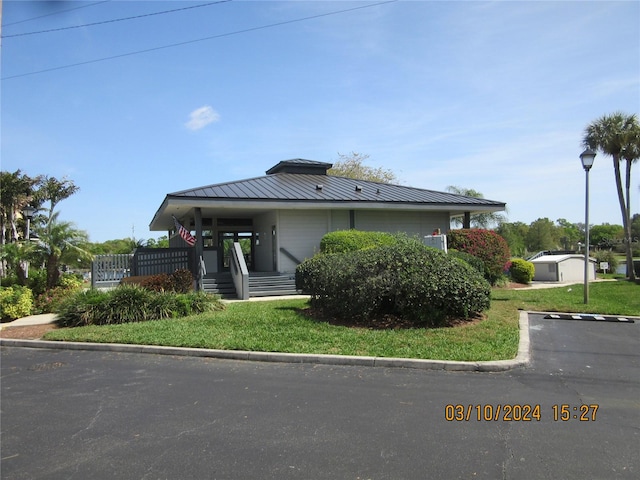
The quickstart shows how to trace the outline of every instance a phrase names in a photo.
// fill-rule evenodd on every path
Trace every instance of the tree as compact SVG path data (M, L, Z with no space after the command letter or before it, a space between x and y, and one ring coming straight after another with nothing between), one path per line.
M494 225L498 225L506 221L506 217L502 214L489 212L491 213L481 213L470 216L470 224L471 228L487 229ZM472 189L467 189L456 186L448 186L446 190L451 193L474 198L484 198L483 194ZM463 217L453 217L452 222L458 226L463 226Z
M632 218L631 224L632 242L637 244L640 240L640 214L635 214Z
M553 250L557 248L558 242L558 235L557 228L553 222L547 218L540 218L530 224L526 239L526 244L528 251L535 252L545 250Z
M332 168L327 171L329 175L382 183L397 183L398 179L395 173L390 170L381 168L374 168L363 164L369 157L369 155L352 152L348 155L338 153L339 160L334 163Z
M512 255L520 257L524 257L527 252L526 243L526 239L529 228L530 227L522 222L503 222L496 228L496 232L506 240Z
M587 126L584 133L583 144L587 147L601 152L612 157L617 191L620 208L622 215L625 238L627 274L630 281L635 281L633 263L631 226L630 197L631 166L640 156L640 123L635 115L628 115L621 112L616 112L601 117ZM625 180L623 189L621 170L621 162L625 162Z
M55 213L55 208L60 201L66 199L75 193L80 189L72 181L65 178L58 180L55 177L43 176L38 183L38 189L36 192L36 198L40 203L49 202L50 206L48 210L48 216L47 223L50 223Z
M578 244L584 237L584 226L581 224L572 223L562 217L556 221L558 225L561 245L564 250L578 250Z
M619 225L611 225L607 223L599 225L590 226L590 243L599 248L603 248L610 249L621 242L624 238L624 228Z
M30 177L18 170L13 173L4 172L0 172L0 218L1 238L0 243L4 245L9 242L19 240L17 222L18 216L22 209L32 202L34 194L34 188L40 179Z
M38 245L36 249L40 259L46 270L47 276L46 286L47 290L56 286L60 276L60 265L65 264L75 265L78 260L90 258L91 254L79 246L88 242L88 235L83 231L76 229L73 223L60 221L58 219L58 215L56 212L51 218L45 227L38 231L39 239Z

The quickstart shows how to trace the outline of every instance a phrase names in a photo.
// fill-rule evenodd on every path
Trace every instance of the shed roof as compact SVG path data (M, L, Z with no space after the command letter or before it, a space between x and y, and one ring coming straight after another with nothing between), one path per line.
M570 259L577 259L584 262L584 255L580 254L565 254L561 255L543 255L530 261L533 263L560 263ZM596 262L596 260L590 257L590 261Z

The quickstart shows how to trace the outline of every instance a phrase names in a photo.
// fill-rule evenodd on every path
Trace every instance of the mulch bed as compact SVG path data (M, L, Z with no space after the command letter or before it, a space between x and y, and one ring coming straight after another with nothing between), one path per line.
M54 324L45 324L41 325L23 326L8 327L0 330L0 338L23 339L41 339L44 334L58 327Z

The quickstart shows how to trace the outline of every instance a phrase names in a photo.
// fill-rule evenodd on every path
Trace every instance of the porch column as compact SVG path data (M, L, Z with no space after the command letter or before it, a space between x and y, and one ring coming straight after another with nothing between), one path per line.
M197 280L197 285L200 285L202 280L199 276L200 268L200 259L203 255L203 247L204 243L203 236L203 230L202 215L201 208L194 208L196 238L195 251L196 270Z
M470 212L464 212L463 223L463 227L464 229L468 229L471 228L470 223L471 219Z

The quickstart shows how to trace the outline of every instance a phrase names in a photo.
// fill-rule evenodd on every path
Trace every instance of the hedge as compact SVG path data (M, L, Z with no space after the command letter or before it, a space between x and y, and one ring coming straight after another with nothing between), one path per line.
M448 319L470 318L488 308L490 304L490 286L479 273L466 263L436 249L424 246L418 241L406 240L393 245L339 254L317 255L299 265L296 274L296 287L311 295L311 306L322 310L325 314L346 319L370 319L389 314L395 315L420 325L438 326L446 323Z
M321 240L320 245L320 251L323 253L343 253L373 248L385 245L390 245L397 242L397 236L386 232L381 232L361 231L352 229L348 230L336 231L325 234Z

